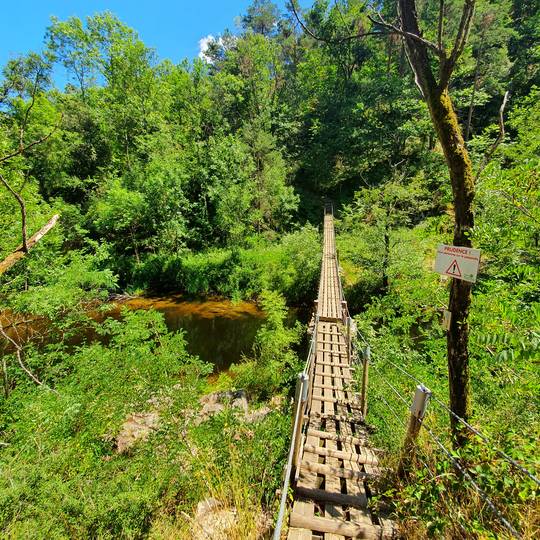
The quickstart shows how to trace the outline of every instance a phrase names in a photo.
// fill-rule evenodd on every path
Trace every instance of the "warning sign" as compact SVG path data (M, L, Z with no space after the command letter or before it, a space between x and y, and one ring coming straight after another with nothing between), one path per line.
M441 244L438 247L434 270L438 273L451 277L475 283L480 260L480 250L476 249L459 246L450 246Z
M448 268L445 272L445 274L447 274L451 275L455 277L462 277L461 271L460 271L458 263L456 259L454 259Z

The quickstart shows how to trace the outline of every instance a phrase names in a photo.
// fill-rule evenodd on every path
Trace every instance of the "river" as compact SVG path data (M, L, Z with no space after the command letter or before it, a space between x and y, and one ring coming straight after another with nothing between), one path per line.
M252 302L233 302L221 299L188 300L180 295L172 295L164 297L138 297L120 302L114 312L118 313L122 305L134 309L154 309L163 314L169 331L184 330L186 338L188 352L215 366L214 371L218 372L228 369L231 364L239 362L243 355L251 355L253 343L258 329L264 321L264 313Z
M227 370L231 364L240 362L244 356L251 356L256 333L264 321L264 312L253 302L234 302L220 298L188 299L180 295L170 295L166 296L144 296L117 300L113 302L114 307L104 316L120 318L122 308L137 309L154 309L164 315L165 323L170 331L184 330L188 352L214 365L214 374ZM23 325L19 337L25 340L35 333L40 334L46 325L43 319L35 319L28 325ZM76 346L85 340L100 339L93 331L86 329L69 341ZM290 309L287 324L293 325L301 313L295 309ZM4 318L4 323L10 322L10 314L0 313ZM0 343L0 353L10 350L4 348L6 344ZM103 316L94 315L100 320Z

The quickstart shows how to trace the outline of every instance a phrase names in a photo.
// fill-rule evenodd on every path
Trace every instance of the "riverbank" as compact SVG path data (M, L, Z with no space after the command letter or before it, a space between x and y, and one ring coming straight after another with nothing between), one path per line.
M1 399L0 498L0 528L8 538L66 538L96 536L112 539L129 533L131 537L191 539L198 506L210 497L216 500L219 508L239 518L230 523L239 538L247 538L261 530L261 514L271 523L291 426L287 399L282 399L283 407L271 408L263 402L276 394L287 395L292 374L296 372L299 360L293 350L301 336L297 330L286 327L287 311L283 298L273 292L261 296L262 312L255 304L235 305L223 300L187 302L180 297L163 299L136 298L116 317L105 316L94 328L103 340L84 343L68 351L58 343L51 343L39 350L26 346L24 359L44 383L40 387L20 374L10 387L9 397ZM221 318L236 324L249 317L259 323L249 357L218 380L220 388L244 388L251 414L247 415L225 404L216 414L201 416L201 397L215 388L207 379L215 367L188 352L187 333L168 330L162 309L212 323ZM125 444L127 426L138 422L149 426L146 435L127 448ZM260 406L271 410L259 415Z

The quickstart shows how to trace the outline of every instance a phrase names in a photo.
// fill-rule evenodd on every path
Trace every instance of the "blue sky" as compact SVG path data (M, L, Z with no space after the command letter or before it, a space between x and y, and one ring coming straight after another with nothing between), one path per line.
M245 13L251 0L157 0L146 2L139 0L75 0L71 1L51 0L40 0L14 1L4 2L0 19L0 66L4 66L8 59L31 50L38 51L42 48L44 34L52 14L63 20L72 15L82 18L107 9L117 15L124 23L137 30L142 40L149 46L155 48L161 59L168 58L175 62L196 57L199 51L199 40L210 34L216 36L226 28L235 30L235 17ZM273 0L284 11L285 0Z

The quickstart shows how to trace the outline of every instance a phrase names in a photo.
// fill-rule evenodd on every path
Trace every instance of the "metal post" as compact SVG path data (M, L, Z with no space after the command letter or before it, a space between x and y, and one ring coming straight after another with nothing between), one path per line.
M307 400L309 377L304 373L300 373L298 376L295 395L295 405L301 400L302 405L299 410L299 419L296 423L296 432L294 435L294 441L293 464L296 469L298 469L300 463L302 436L302 431L304 423L303 417L304 417L305 404Z
M346 319L347 315L347 302L344 300L341 301L342 315L342 322L345 324Z
M412 405L410 409L411 414L400 460L398 468L398 475L401 479L407 477L415 455L416 443L431 393L432 392L423 385L417 385Z
M365 420L367 413L367 399L368 377L369 367L370 353L370 349L369 345L364 349L363 356L363 367L362 380L361 403L361 409L362 415Z
M351 361L351 350L352 346L351 339L351 318L347 316L346 325L347 345L347 356L348 362L350 365Z

